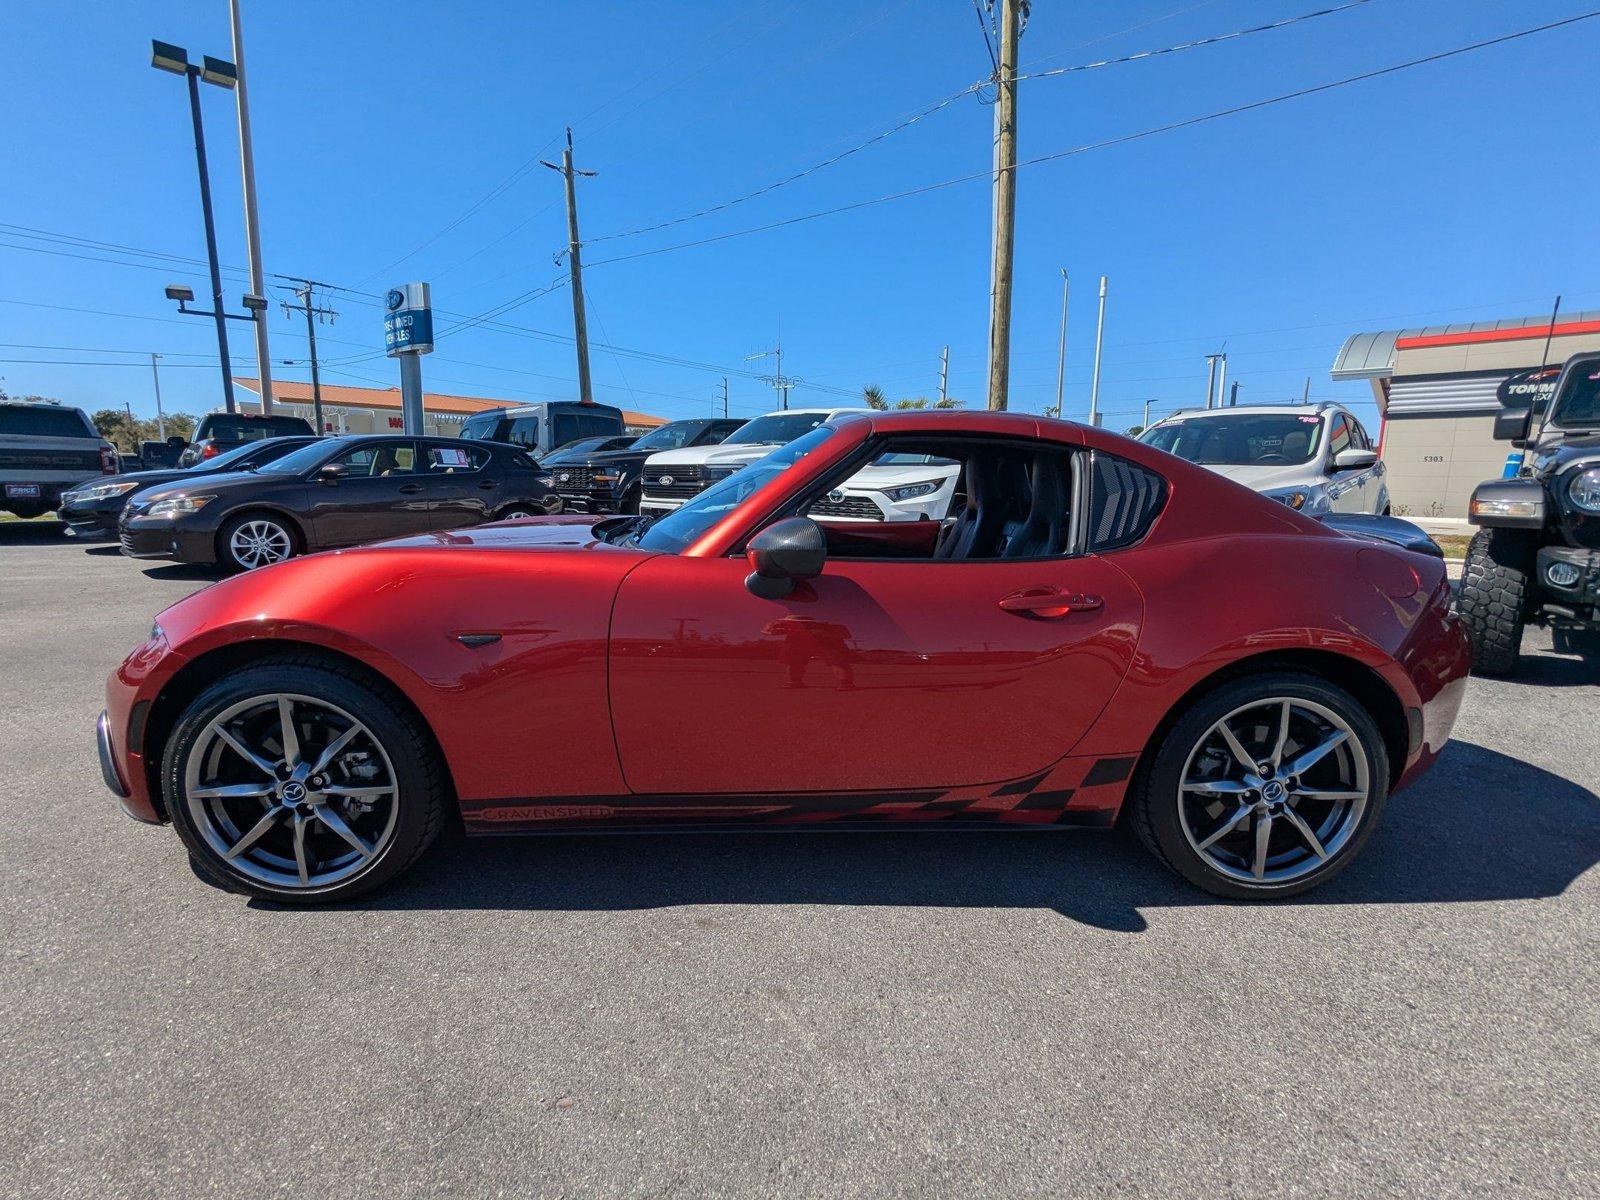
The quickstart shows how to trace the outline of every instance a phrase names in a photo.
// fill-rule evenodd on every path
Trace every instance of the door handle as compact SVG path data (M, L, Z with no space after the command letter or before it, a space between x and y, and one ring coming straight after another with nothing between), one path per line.
M1015 614L1035 616L1047 619L1058 619L1074 612L1086 612L1100 609L1103 605L1103 597L1077 592L1068 593L1053 587L1040 586L1021 589L1001 599L998 603L1001 610Z
M409 483L403 485L398 489L401 494L415 494L422 491L422 485L415 483Z
M477 485L479 489L486 490L491 490L498 487L498 480L486 479L480 481Z

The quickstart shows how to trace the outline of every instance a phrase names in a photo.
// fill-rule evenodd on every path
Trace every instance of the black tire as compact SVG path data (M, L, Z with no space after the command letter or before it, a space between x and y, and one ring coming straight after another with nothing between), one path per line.
M1385 741L1373 717L1353 695L1319 676L1293 671L1273 671L1247 676L1218 686L1193 702L1163 736L1155 751L1142 765L1129 790L1129 823L1142 844L1178 875L1207 892L1232 899L1276 899L1300 894L1328 881L1357 857L1379 820L1388 795L1389 763ZM1252 700L1281 696L1310 701L1337 712L1355 733L1360 753L1365 754L1369 782L1368 797L1354 830L1321 866L1289 882L1244 882L1215 868L1191 843L1185 833L1179 811L1183 774L1191 755L1216 722Z
M281 532L288 545L288 553L281 562L304 553L304 539L294 523L276 513L268 511L254 511L239 514L225 522L217 534L216 553L218 565L229 574L244 572L269 564L248 562L236 555L233 546L233 535L246 525L263 524L268 525Z
M1516 669L1531 599L1535 546L1532 538L1520 531L1505 529L1482 529L1474 535L1468 547L1456 607L1473 649L1473 672L1485 676L1507 676Z
M440 755L428 729L396 692L354 667L290 654L248 667L210 685L185 708L164 751L161 778L166 810L190 855L196 873L222 889L288 904L303 905L339 902L382 886L410 867L435 840L453 808L453 794ZM270 885L239 870L209 843L190 810L184 790L186 764L192 748L211 720L230 707L255 697L291 692L335 705L362 723L376 738L394 769L397 811L391 836L357 873L330 886L284 887Z

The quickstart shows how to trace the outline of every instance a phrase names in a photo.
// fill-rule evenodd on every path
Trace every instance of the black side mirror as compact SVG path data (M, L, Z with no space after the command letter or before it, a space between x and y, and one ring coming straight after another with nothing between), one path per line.
M1503 409L1495 416L1492 435L1494 439L1521 443L1527 439L1530 431L1532 416L1531 408Z
M808 517L793 517L778 521L759 532L747 544L747 558L753 570L744 582L753 595L766 599L781 599L792 592L796 580L813 578L820 574L826 561L826 537L820 526Z
M348 467L338 464L326 464L317 470L316 477L319 482L326 484L335 484L348 473Z

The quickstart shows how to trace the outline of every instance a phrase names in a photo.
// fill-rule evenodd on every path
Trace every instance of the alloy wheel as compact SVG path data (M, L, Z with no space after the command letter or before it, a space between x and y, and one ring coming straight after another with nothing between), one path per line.
M248 570L283 561L291 556L292 540L287 530L274 522L262 518L242 522L229 536L229 550L235 561Z
M184 802L200 838L230 867L257 882L281 888L315 889L346 881L377 861L394 837L400 798L395 771L387 751L367 727L339 707L307 695L278 693L256 696L231 705L209 721L191 746L184 768Z
M1325 705L1299 697L1279 696L1249 702L1222 717L1199 739L1186 760L1177 798L1181 828L1192 849L1214 870L1246 884L1281 884L1303 878L1333 860L1355 835L1371 797L1368 756L1356 732L1342 716Z

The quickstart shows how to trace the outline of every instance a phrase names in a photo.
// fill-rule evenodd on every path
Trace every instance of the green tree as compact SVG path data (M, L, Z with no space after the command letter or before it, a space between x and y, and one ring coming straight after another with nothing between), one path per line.
M869 408L880 411L887 410L889 406L883 390L879 385L871 384L863 387L863 400Z
M91 421L99 433L125 454L137 454L143 441L158 440L158 424L154 419L131 417L125 409L106 409L96 410L91 416ZM177 436L188 440L192 435L196 421L193 416L182 412L165 417L167 437Z
M961 407L963 403L956 399L947 397L940 400L931 400L926 397L907 398L890 403L879 385L873 384L863 387L863 399L869 408L882 411L893 409L897 410L954 409Z

